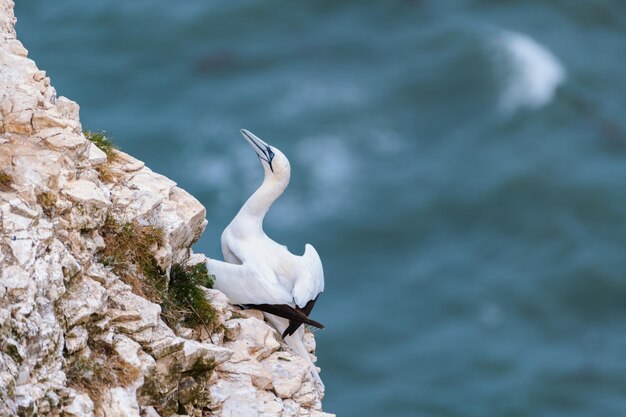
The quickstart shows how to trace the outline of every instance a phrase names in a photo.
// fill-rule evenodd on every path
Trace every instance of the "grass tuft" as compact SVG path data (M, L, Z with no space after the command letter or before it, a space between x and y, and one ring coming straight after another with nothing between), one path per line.
M84 136L93 143L106 154L108 163L115 161L118 157L116 150L119 148L107 137L105 132L101 132L83 131ZM109 183L113 181L115 177L109 166L106 164L102 164L96 167L97 172L98 171L101 181Z
M107 162L113 162L118 158L117 147L110 138L106 136L106 132L93 132L86 129L83 133L87 139L88 139L102 151L107 155ZM107 164L103 164L96 167L96 171L100 174L100 179L104 182L112 182L115 177L110 167Z
M8 191L12 189L11 184L13 183L13 179L11 175L2 170L0 170L0 191Z
M215 278L213 275L209 275L207 267L203 262L192 266L184 267L179 264L174 264L171 269L170 274L170 283L185 285L195 284L197 286L202 286L208 288L212 288L214 284Z
M99 175L100 180L106 183L112 183L116 177L113 173L109 166L105 164L103 164L96 167L95 168Z
M50 216L57 202L57 197L54 193L47 191L37 194L37 202L42 208L45 215Z
M131 286L133 292L153 302L161 303L167 287L167 277L158 264L153 254L156 249L164 244L164 233L159 227L148 225L141 225L134 221L121 224L110 215L108 215L100 231L105 243L105 247L98 255L100 262L107 266L126 283Z
M168 284L168 277L160 267L153 254L164 242L164 232L157 227L140 225L135 221L122 224L109 215L100 230L106 246L98 254L98 260L109 268L127 284L131 286L133 292L153 302L161 304L163 320L171 327L183 326L191 328L202 326L210 334L214 332L218 326L218 314L200 287L212 288L215 278L209 274L204 263L188 267L177 264L172 265Z
M218 326L217 319L218 315L214 307L206 297L201 287L212 288L215 278L209 274L204 263L184 268L181 264L174 264L171 269L167 300L163 304L163 317L168 325L180 324L192 328L203 326L210 335Z
M92 354L88 357L76 356L73 360L69 361L66 371L68 385L73 388L82 392L86 392L96 405L101 404L105 389L118 386L127 387L139 377L140 373L139 369L123 360L115 350L110 346L102 342L90 340L89 345Z
M85 137L92 142L101 150L107 155L107 161L110 162L114 161L118 156L116 152L117 146L106 136L106 132L101 132L83 131Z

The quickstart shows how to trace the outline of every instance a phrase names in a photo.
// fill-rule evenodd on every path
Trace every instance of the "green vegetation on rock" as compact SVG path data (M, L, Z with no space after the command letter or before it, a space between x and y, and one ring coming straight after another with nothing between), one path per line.
M106 154L107 160L107 164L102 164L96 167L101 180L108 183L113 182L115 177L108 164L118 159L118 155L116 151L118 148L106 134L105 132L100 132L84 131L83 133L87 139L93 143Z
M97 147L105 153L109 162L114 161L117 157L115 150L119 148L115 145L109 137L107 137L106 132L94 132L85 130L83 133L87 139L94 143Z
M164 243L164 231L154 225L141 225L135 221L121 223L109 214L99 231L106 245L98 254L98 260L109 268L127 284L131 286L133 292L153 302L161 304L162 310L162 318L170 327L183 326L191 328L202 326L210 334L217 328L217 311L206 297L202 287L211 288L214 282L214 277L208 274L207 268L203 263L191 266L183 266L179 264L172 264L169 279L153 255Z
M214 277L209 275L205 264L201 263L196 265L185 267L179 264L175 264L171 267L168 295L163 305L163 314L165 321L172 324L176 323L180 323L188 327L194 328L200 325L204 326L209 333L215 330L216 324L217 313L211 303L206 297L202 287L211 288L214 282Z
M106 389L118 386L127 387L139 377L140 373L139 369L122 359L115 349L103 342L90 339L89 346L91 353L89 357L76 355L68 361L66 372L68 385L73 388L88 394L93 401L97 404L101 403L102 399L102 395L106 392Z
M104 240L105 246L98 255L100 262L107 266L127 284L131 286L133 292L153 302L160 303L167 289L167 276L159 266L154 254L158 248L164 244L164 234L162 229L152 225L141 225L136 221L128 222L121 224L110 214L101 228L100 233Z

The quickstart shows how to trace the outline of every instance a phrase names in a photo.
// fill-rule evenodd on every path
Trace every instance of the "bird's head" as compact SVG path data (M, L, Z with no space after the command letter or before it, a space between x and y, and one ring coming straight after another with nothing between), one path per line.
M260 160L265 172L266 177L275 177L276 179L287 180L288 182L290 175L290 165L286 156L278 149L268 144L250 132L242 128L241 132L244 137L249 143L256 153Z

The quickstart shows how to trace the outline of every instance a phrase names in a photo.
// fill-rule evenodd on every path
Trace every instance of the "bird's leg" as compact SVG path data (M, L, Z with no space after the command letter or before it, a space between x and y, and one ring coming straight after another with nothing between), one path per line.
M306 349L303 342L304 328L300 327L295 333L284 338L284 341L294 354L301 357L307 361L309 365L309 370L314 383L316 385L323 391L325 389L324 385L319 376L318 369L313 362L309 353ZM265 317L281 335L286 330L289 324L288 320L267 313L263 313Z

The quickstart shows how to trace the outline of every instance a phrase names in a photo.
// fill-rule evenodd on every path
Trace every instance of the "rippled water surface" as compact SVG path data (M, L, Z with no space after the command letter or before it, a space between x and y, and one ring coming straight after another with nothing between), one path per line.
M237 130L245 127L284 151L292 160L292 183L266 219L267 233L299 253L308 241L316 246L324 262L327 288L312 316L328 325L317 335L319 359L327 389L325 408L342 416L560 416L577 417L626 415L626 81L626 4L622 1L539 1L451 0L266 2L250 0L162 2L136 1L17 0L18 34L40 67L47 70L59 93L79 102L85 128L110 132L121 147L180 184L205 204L210 225L195 249L219 258L219 234L261 179L261 168Z

